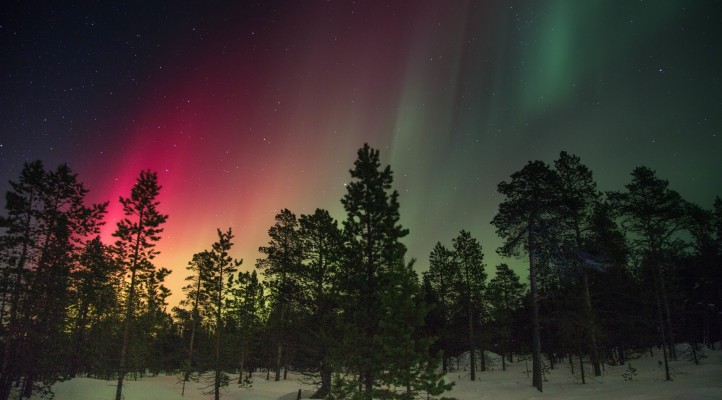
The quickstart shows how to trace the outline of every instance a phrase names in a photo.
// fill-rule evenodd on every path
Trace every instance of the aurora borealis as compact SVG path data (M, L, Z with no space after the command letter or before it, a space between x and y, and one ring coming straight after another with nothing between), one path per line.
M411 230L405 241L420 270L426 268L428 254L436 241L447 243L462 229L469 230L483 244L488 270L502 260L494 253L500 242L489 223L500 201L495 186L532 159L552 162L562 149L578 155L593 170L601 190L621 190L634 166L648 165L687 199L708 208L722 187L722 4L718 1L416 1L157 2L2 4L0 16L0 191L8 190L7 181L16 179L24 162L40 159L50 168L66 161L89 188L92 201L112 201L105 235L108 241L120 212L117 196L127 196L141 169L157 170L163 187L160 210L170 215L159 248L158 266L174 269L169 284L177 301L188 260L215 240L217 228L234 228L236 254L251 269L276 212L285 207L299 214L326 207L337 219L344 219L340 202L358 148L367 141L393 169L400 196L402 224Z

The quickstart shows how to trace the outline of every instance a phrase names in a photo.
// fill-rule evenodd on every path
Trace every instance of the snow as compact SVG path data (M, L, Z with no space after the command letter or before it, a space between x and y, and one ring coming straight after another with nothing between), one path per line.
M507 364L507 371L502 371L498 356L491 354L493 369L478 374L476 383L468 380L468 372L450 373L447 377L456 381L456 385L449 395L461 400L474 399L583 399L591 400L626 399L642 400L651 399L693 399L697 400L712 399L722 399L722 351L704 349L705 357L698 366L689 361L670 361L670 369L673 381L664 381L664 367L659 365L661 352L655 350L655 357L649 357L648 353L628 362L638 371L633 381L626 381L622 376L627 370L627 365L619 366L605 365L602 377L590 376L591 366L585 364L586 384L581 384L577 359L573 360L576 375L571 375L568 359L555 366L555 370L549 371L543 384L544 393L541 393L531 386L531 379L527 377L524 361ZM686 346L679 346L679 356L686 350Z
M576 375L572 375L567 361L558 365L547 374L543 394L531 387L531 379L527 377L524 361L507 364L507 371L503 371L497 355L486 353L492 359L487 371L477 373L477 381L471 382L466 371L456 371L448 373L447 380L457 381L454 389L444 395L462 400L506 399L553 399L557 400L572 399L598 400L621 399L644 400L652 399L689 400L722 399L722 351L705 349L706 358L702 359L700 365L684 360L670 362L673 381L664 381L664 369L659 364L661 353L655 350L655 357L649 357L648 353L630 361L637 373L633 381L627 381L622 377L628 366L606 366L602 377L587 377L587 383L583 385L579 379L578 362L574 359ZM124 398L130 400L196 400L213 398L202 394L201 384L187 381L185 396L181 397L181 386L177 376L160 375L139 380L126 379L124 386ZM314 388L300 383L300 375L289 373L289 380L277 382L265 380L265 373L259 373L254 376L252 389L239 388L233 383L222 392L222 399L265 400L273 399L286 400L295 400L298 390L302 388L302 397L307 398L314 392ZM115 394L115 382L88 378L76 378L70 381L60 382L53 387L56 400L112 400ZM680 346L680 356L687 346Z
M181 396L181 383L176 375L161 375L153 377L147 377L137 380L126 378L123 388L123 397L128 400L208 400L213 395L203 395L202 388L206 385L202 382L198 383L192 381L186 382L185 395ZM239 388L235 383L231 383L227 388L222 389L221 399L266 400L273 399L296 400L298 389L302 389L302 397L307 398L313 394L313 388L299 383L299 375L289 373L289 380L275 382L265 380L265 373L254 375L252 388ZM89 378L76 378L68 381L57 383L53 388L55 395L55 400L109 400L115 398L116 386L116 380L111 381ZM231 375L231 381L238 378Z

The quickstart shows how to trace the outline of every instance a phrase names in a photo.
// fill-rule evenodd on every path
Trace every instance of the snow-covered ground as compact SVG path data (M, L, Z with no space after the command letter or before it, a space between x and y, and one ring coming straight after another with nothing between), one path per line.
M547 374L543 394L531 387L524 361L508 365L507 371L501 371L501 365L495 361L489 370L477 374L477 382L469 381L468 372L451 372L446 379L456 381L455 389L444 395L455 397L460 400L505 399L583 399L587 400L632 399L636 400L661 399L691 400L722 399L722 351L704 349L705 357L698 366L687 360L670 363L674 381L664 382L664 370L658 363L662 353L655 351L655 357L644 355L630 362L637 371L633 381L628 381L623 378L628 366L606 366L603 375L598 378L589 378L586 384L582 385L575 359L575 375L571 374L568 364L562 363ZM200 384L192 382L187 383L185 396L181 397L181 386L176 376L162 375L135 381L128 378L124 387L124 398L130 400L197 400L210 398L201 392ZM288 380L278 382L266 381L265 374L255 374L252 389L242 389L233 384L223 392L222 399L265 400L270 399L295 400L300 388L305 399L313 393L313 388L299 383L299 375L289 374ZM54 390L57 400L109 400L114 398L116 382L85 378L78 378L56 384ZM492 361L499 358L492 355ZM679 346L682 351L686 346Z
M531 386L531 379L527 377L525 362L517 362L511 365L507 364L507 371L501 371L500 362L495 364L492 369L477 375L477 382L470 382L467 376L451 373L447 377L456 381L455 388L448 394L461 400L472 399L580 399L595 400L626 399L643 400L660 399L691 400L722 399L722 351L704 349L706 357L697 365L690 361L670 361L671 381L664 381L664 367L659 365L662 355L660 351L655 351L655 357L649 357L648 353L630 361L631 366L636 369L636 374L630 382L622 376L628 371L628 366L605 366L601 377L590 377L591 365L585 365L586 383L582 385L576 358L574 361L575 375L571 374L568 360L555 366L555 370L547 371L542 394ZM679 354L686 350L687 346L679 346ZM492 354L492 360L499 359ZM531 370L530 359L528 365Z

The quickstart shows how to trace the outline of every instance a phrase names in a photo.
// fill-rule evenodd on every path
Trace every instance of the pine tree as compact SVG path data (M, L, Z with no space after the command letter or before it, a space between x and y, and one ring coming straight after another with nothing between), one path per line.
M167 220L168 216L158 212L157 207L159 203L156 199L160 192L161 187L158 183L157 174L149 171L142 171L131 191L131 196L127 198L123 197L119 200L123 207L125 218L118 222L116 231L112 235L117 238L114 247L116 258L129 278L125 304L122 341L118 369L118 380L116 394L116 400L122 400L123 381L128 370L127 364L131 334L135 320L135 309L137 300L138 280L154 272L154 267L151 261L158 253L154 248L163 230L160 226Z
M714 240L715 254L716 265L722 265L722 200L718 195L713 202L712 214L712 218L711 222ZM710 273L711 281L712 286L718 288L722 287L722 274ZM722 291L718 290L715 299L716 309L722 313ZM722 335L722 325L719 325L719 331ZM714 341L711 341L710 345L713 349Z
M493 312L493 316L499 344L499 350L502 361L502 367L505 372L506 369L506 360L512 334L512 325L514 312L519 309L522 305L525 287L520 281L520 277L506 264L503 263L496 266L496 274L489 283L487 292Z
M207 280L201 283L209 298L209 310L213 319L215 334L214 361L211 388L215 400L220 400L220 389L228 384L229 380L228 375L223 371L222 354L222 333L225 323L223 318L224 314L224 307L231 294L231 292L226 284L227 280L232 279L233 275L241 264L243 260L237 260L230 256L229 252L233 245L232 241L233 237L231 227L225 233L218 229L218 241L213 244L210 253L210 266L207 271Z
M17 182L10 182L11 189L6 196L7 217L2 218L0 224L7 229L0 243L3 271L3 301L2 322L4 326L2 338L3 343L2 364L0 371L0 399L6 399L10 394L12 383L22 384L20 396L30 397L35 387L47 387L67 371L58 362L66 353L69 337L65 334L70 298L71 271L85 241L99 232L106 204L84 205L87 190L67 165L62 165L51 171L46 171L39 160L25 165Z
M442 369L444 372L448 372L448 359L451 355L452 343L455 342L454 337L454 333L455 329L452 325L452 320L455 308L459 302L458 295L458 288L454 285L460 280L459 275L460 271L456 266L454 259L454 253L444 246L438 241L429 256L429 270L424 274L434 292L437 302L435 306L440 317L438 339L440 343L440 348L443 352Z
M514 173L509 182L503 182L498 185L498 192L507 197L499 206L499 211L492 221L497 233L506 241L498 251L503 256L515 256L520 254L520 250L525 250L529 256L532 334L533 386L542 392L540 327L539 323L537 273L537 255L544 250L545 240L553 236L557 223L554 218L558 213L560 204L557 194L559 190L559 177L548 165L540 161L534 161L528 163L522 170Z
M110 249L101 242L100 237L96 236L93 240L86 243L75 268L72 272L71 296L72 300L71 311L75 315L72 324L73 343L70 347L70 357L68 376L72 378L81 370L91 370L98 361L91 350L99 345L92 343L100 339L89 333L97 330L101 321L110 317L118 306L118 298L117 293L120 286L119 275L120 270L111 253Z
M596 287L596 292L594 308L597 310L603 336L606 340L608 349L614 349L620 365L624 363L626 349L638 347L639 343L648 342L648 319L643 300L646 296L636 273L629 265L629 251L624 234L620 229L614 218L614 210L608 202L601 201L595 204L589 223L589 231L585 238L585 248L591 258L602 261L603 274L592 268L587 269L590 280L590 287ZM614 354L611 350L607 354Z
M409 233L399 223L399 213L398 192L392 190L393 175L389 166L382 169L378 150L371 149L366 143L357 153L358 157L350 173L353 180L347 184L347 192L341 201L348 216L344 223L344 272L345 278L343 284L346 322L349 329L345 337L354 343L354 348L349 350L350 366L359 376L359 382L363 398L370 400L373 396L375 383L382 365L380 361L382 352L378 344L379 326L382 313L381 295L385 278L394 264L401 262L406 250L400 239Z
M457 279L453 283L461 293L460 299L461 301L460 308L467 322L467 335L470 366L470 378L473 382L476 378L476 340L474 328L479 325L483 294L486 278L485 265L483 261L483 254L481 246L476 239L471 236L470 232L462 230L457 237L453 239L453 261L459 272L453 276Z
M326 210L318 209L313 214L299 216L300 228L299 233L303 254L301 267L298 272L300 304L306 311L310 325L304 335L308 340L308 344L304 349L313 363L317 365L321 381L318 390L312 397L317 398L324 398L330 393L333 368L332 352L334 351L334 344L339 335L338 306L338 276L341 253L342 237L336 222Z
M582 164L579 157L562 151L554 164L556 172L559 176L562 220L567 231L564 240L569 261L574 273L580 276L582 289L581 314L587 338L590 358L595 376L601 376L601 370L598 352L598 337L594 310L592 305L589 281L589 268L586 253L584 236L589 229L589 222L595 204L599 196L592 173L586 166Z
M166 313L167 299L170 295L170 290L164 286L165 279L172 272L166 268L155 269L152 265L145 269L149 272L140 276L138 296L138 315L136 321L139 333L138 338L139 342L135 347L137 356L138 364L152 375L156 375L166 368L172 361L173 357L166 355L162 347L165 341L170 339L172 316Z
M227 317L227 325L233 330L234 336L228 339L236 348L234 354L237 358L239 371L238 385L247 385L251 383L244 375L248 369L248 365L253 364L252 353L257 344L257 338L262 330L264 321L265 301L263 286L259 281L255 270L250 272L241 272L234 278L228 281L229 298L226 309Z
M408 263L401 262L392 267L387 278L388 282L381 294L382 314L379 325L379 341L382 352L382 363L385 367L379 372L378 381L381 390L376 396L408 400L416 399L423 393L428 398L441 394L445 391L450 390L453 384L448 384L442 379L443 373L435 372L441 358L428 352L433 338L424 335L424 324L427 313L427 306L424 302L416 273L413 268L415 259Z
M684 228L685 212L684 201L678 193L668 188L668 182L656 177L655 172L646 167L636 167L632 173L632 181L625 186L628 191L610 193L610 199L621 216L623 229L635 235L630 242L634 250L643 257L644 263L651 271L654 284L661 335L665 344L664 357L666 380L670 380L667 353L675 359L674 340L672 333L672 323L667 286L667 276L671 271L663 266L670 264L670 255L678 251L680 244L676 235Z
M448 386L435 371L440 359L429 354L432 338L423 337L426 310L413 266L404 262L406 248L399 240L409 233L400 224L398 193L392 189L393 176L389 165L382 169L378 151L366 145L359 150L351 173L352 181L347 184L347 194L341 199L347 215L343 225L343 248L341 268L338 279L342 322L344 328L341 352L345 355L345 378L338 374L333 386L332 395L337 398L370 399L376 397L396 397L408 399L421 390L431 393L443 392Z
M712 232L715 239L715 243L717 247L718 252L722 252L722 200L718 195L713 202L712 217L711 223L712 225Z
M187 353L187 359L183 368L183 374L182 395L184 395L185 388L185 384L189 379L193 371L195 362L196 340L196 332L202 320L201 314L201 310L208 309L209 296L207 292L203 290L203 285L207 280L212 261L210 252L205 251L194 254L186 269L192 273L185 278L188 283L183 289L186 296L179 304L182 306L191 308L190 313L191 317L190 324L190 335Z
M691 251L687 254L680 258L679 285L682 292L684 311L684 326L682 330L690 343L693 358L697 361L697 344L701 342L710 345L714 342L713 331L715 309L722 308L722 295L718 290L722 285L722 279L719 278L718 267L720 259L720 251L715 233L715 209L708 210L690 202L686 207L686 227L691 235ZM719 207L719 198L716 198L714 206Z
M259 252L265 255L265 258L257 260L256 267L262 270L270 287L277 319L277 329L275 375L275 380L279 381L288 331L288 322L294 295L297 291L298 283L296 277L301 262L302 248L298 230L298 221L295 214L286 208L275 216L276 223L269 230L270 241L267 246L260 247Z

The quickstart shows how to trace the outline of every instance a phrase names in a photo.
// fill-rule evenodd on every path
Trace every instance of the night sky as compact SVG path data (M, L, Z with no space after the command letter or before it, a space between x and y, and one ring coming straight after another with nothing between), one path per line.
M534 158L552 163L562 149L577 155L593 170L601 190L622 190L634 166L648 165L687 199L709 208L715 195L722 195L722 1L651 0L467 1L368 1L354 1L168 2L1 2L0 20L0 192L8 191L7 180L16 180L24 162L39 159L50 169L66 161L90 190L91 201L112 200L104 236L108 241L121 212L117 196L127 196L141 169L157 170L163 187L160 210L169 215L156 264L176 270L169 282L176 303L188 260L216 240L216 228L234 228L237 255L251 269L277 212L286 207L299 214L326 207L340 221L344 216L340 201L358 148L365 142L381 150L382 160L391 165L400 196L402 224L411 230L405 241L420 270L427 269L429 252L438 240L449 245L460 229L469 230L483 245L489 272L502 260L494 252L500 243L490 223L500 199L495 186ZM523 262L512 261L523 276Z

